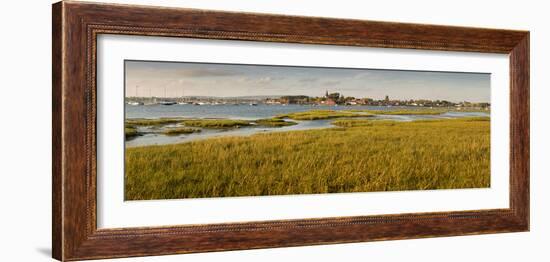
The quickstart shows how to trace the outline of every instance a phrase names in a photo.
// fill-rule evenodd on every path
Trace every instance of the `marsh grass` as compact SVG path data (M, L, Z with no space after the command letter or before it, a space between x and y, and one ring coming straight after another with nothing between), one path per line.
M183 119L171 118L160 118L158 119L126 119L125 122L126 125L139 126L160 126L165 125L174 124L182 122Z
M354 120L346 119L336 120L332 122L333 125L341 127L361 127L377 125L382 125L393 126L398 122L392 120L376 119L352 119ZM416 120L412 123L425 123L441 121L450 122L456 121L459 122L481 122L490 121L490 117L462 117L464 118L444 119L446 120L436 119L428 119Z
M475 112L490 113L491 111L490 109L482 108L470 108L461 107L457 108L450 108L449 111L456 112Z
M406 109L400 110L402 109L394 110L366 110L352 109L347 111L352 112L361 112L376 115L439 115L447 112L450 110L434 109Z
M237 128L251 125L250 121L243 120L221 119L193 119L191 120L184 120L180 122L187 126L193 127L210 128L217 129L230 128Z
M171 136L183 134L189 134L194 133L201 132L201 129L196 128L182 127L177 127L175 128L171 128L167 129L162 132L163 134Z
M330 193L471 188L481 188L490 186L490 122L485 119L475 119L399 122L359 120L341 120L338 128L258 134L247 137L222 137L173 145L126 148L125 199L130 200L192 198Z
M124 132L125 130L125 138L129 138L134 137L140 135L138 131L137 132L137 128L133 126L125 125Z
M255 120L254 123L260 126L271 127L280 127L296 125L298 123L291 121L286 121L282 119L278 118L270 118L268 119L263 119Z
M278 127L294 125L298 123L287 121L283 119L302 120L315 120L358 117L368 117L376 115L437 115L448 111L444 110L421 109L415 110L362 110L352 109L339 111L333 110L312 110L304 112L297 112L279 115L273 118L265 119L261 119L253 121L229 119L195 119L173 118L145 119L126 119L125 124L133 127L138 126L144 126L159 127L171 124L183 124L189 127L196 127L216 129L224 129L244 127L253 125L257 125L271 127Z
M311 110L304 112L298 112L278 115L276 118L287 118L295 120L314 120L329 119L345 117L366 117L370 114L359 114L354 112L348 111L323 110Z
M337 120L332 122L333 125L341 127L363 127L376 125L380 125L384 124L388 126L391 126L396 123L396 121L388 120L377 120L365 119L353 120L345 119L343 120Z

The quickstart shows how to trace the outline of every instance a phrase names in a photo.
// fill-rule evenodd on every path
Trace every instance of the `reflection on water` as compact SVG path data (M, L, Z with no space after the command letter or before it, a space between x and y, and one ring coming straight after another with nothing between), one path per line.
M167 106L155 105L153 106L126 106L126 118L149 118L172 117L203 118L226 118L235 119L254 120L273 117L277 115L295 112L300 112L318 109L343 110L358 109L365 110L384 110L411 109L407 107L348 106L327 107L292 105L269 105L247 106L241 105L237 106L233 105L205 105L201 106L187 105L179 105ZM127 147L154 145L174 144L216 137L227 136L247 136L260 133L305 130L336 127L331 124L334 119L328 120L300 121L291 120L298 123L297 125L281 127L269 127L257 126L243 127L231 129L202 129L202 132L172 136L168 136L158 133L167 128L177 127L179 125L168 125L159 128L143 127L138 128L139 132L145 134L130 139L125 142ZM386 119L398 121L409 121L429 119L446 119L464 117L489 116L489 113L479 112L449 112L439 115L377 115L373 119ZM361 117L356 117L353 119L361 119Z

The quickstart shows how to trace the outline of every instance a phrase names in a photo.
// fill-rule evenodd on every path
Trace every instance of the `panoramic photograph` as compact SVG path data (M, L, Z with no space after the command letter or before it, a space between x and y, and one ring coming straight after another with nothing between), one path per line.
M125 117L124 121L125 153L125 200L144 200L368 192L482 188L490 187L490 73L474 73L261 65L125 60Z

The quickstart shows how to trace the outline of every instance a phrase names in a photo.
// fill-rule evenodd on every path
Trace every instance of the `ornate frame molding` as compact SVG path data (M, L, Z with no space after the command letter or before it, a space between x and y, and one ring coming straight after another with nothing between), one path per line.
M366 21L224 12L185 9L103 4L66 1L53 4L53 97L53 138L53 257L60 260L76 260L228 250L399 239L525 231L529 231L529 32L504 30ZM425 213L290 220L261 222L112 229L97 229L96 224L96 45L98 34L116 34L299 43L454 51L505 53L510 55L511 119L510 208L472 211Z

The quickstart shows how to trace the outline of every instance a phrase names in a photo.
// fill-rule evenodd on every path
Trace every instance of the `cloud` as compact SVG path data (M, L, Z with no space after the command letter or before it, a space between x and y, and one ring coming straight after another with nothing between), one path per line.
M184 69L177 69L175 73L179 76L184 77L217 77L232 76L241 75L241 73L236 72L229 70L222 69L216 68L186 68Z
M253 80L249 77L239 77L235 79L237 80L235 81L243 83L247 82L251 82Z
M237 78L237 81L243 83L262 84L267 84L272 82L284 79L283 77L269 76L264 76L262 77L241 77Z
M267 76L269 77L262 77L256 80L256 82L260 84L264 84L272 82L274 79L274 78Z
M298 82L305 83L315 82L319 80L316 78L308 77L310 78L302 78L298 80Z
M354 79L361 79L368 78L373 76L373 74L369 72L361 72L359 73L358 73L351 78Z
M338 85L342 82L341 81L335 80L325 80L327 81L323 81L321 84L321 85L326 86L331 86Z
M481 74L430 72L415 71L334 69L270 66L187 63L172 63L129 61L126 64L126 87L128 95L137 92L141 95L162 95L167 87L167 96L194 95L208 95L215 94L221 96L291 94L317 96L324 94L326 90L330 92L343 92L348 96L382 98L386 95L398 98L417 98L438 99L443 98L454 101L490 101L490 74Z

